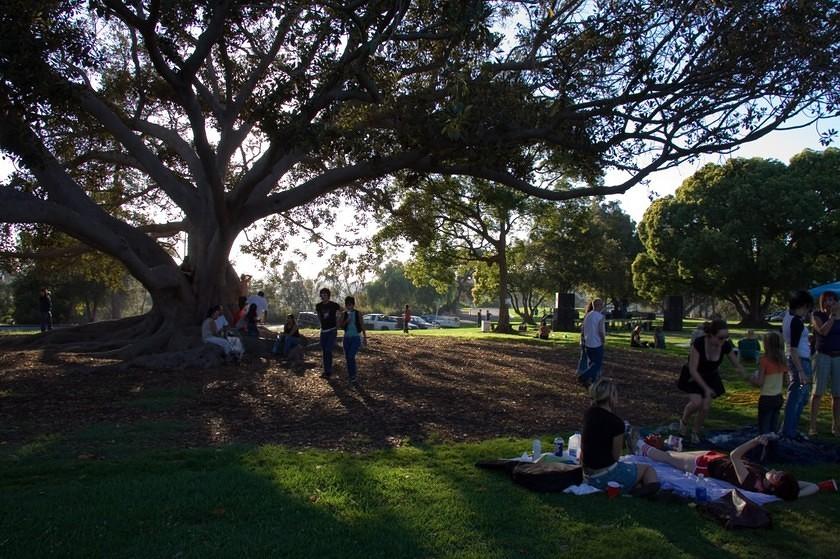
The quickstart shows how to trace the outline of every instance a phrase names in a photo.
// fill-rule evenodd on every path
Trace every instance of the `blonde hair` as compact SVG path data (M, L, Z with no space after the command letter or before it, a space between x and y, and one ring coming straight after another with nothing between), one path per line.
M771 331L766 333L763 337L765 355L773 362L779 365L784 365L786 362L784 354L784 346L781 335L775 331Z
M607 403L611 406L616 402L618 393L617 392L617 386L611 378L603 377L590 386L589 390L591 399L596 405L601 406Z

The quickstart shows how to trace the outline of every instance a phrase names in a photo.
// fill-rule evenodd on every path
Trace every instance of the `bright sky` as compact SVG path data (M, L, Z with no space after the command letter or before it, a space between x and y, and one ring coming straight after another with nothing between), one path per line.
M741 157L746 158L757 157L777 159L787 165L791 157L808 148L820 151L826 148L820 145L818 131L832 128L840 130L840 116L808 127L794 130L780 130L773 132L754 142L744 145L735 153L727 155L711 155L703 157L694 164L684 164L676 168L654 173L648 186L638 184L623 195L610 197L608 199L618 199L623 208L637 223L642 219L644 212L650 204L649 193L654 191L659 197L674 193L683 181L704 165L708 163L723 164L728 158Z

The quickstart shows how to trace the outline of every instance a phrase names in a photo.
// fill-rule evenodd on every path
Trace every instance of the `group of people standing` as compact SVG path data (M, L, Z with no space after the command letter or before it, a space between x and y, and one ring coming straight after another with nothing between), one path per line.
M679 388L689 394L689 401L683 412L680 423L682 433L691 437L692 442L699 441L706 415L713 399L722 395L725 391L718 367L726 354L736 369L754 385L760 387L758 407L758 427L761 434L779 433L783 438L794 439L800 437L798 429L801 416L810 400L809 436L817 435L817 418L822 397L830 387L832 395L832 434L840 437L840 306L836 292L826 291L819 297L819 309L808 319L815 301L808 291L797 291L791 297L783 321L781 333L772 330L763 336L764 352L758 360L758 369L754 375L746 374L740 360L735 357L726 322L720 319L706 323L703 336L697 337L692 344L688 364L684 367L678 383ZM788 378L786 400L783 396L785 373ZM784 405L784 417L780 428L779 421ZM813 329L813 338L810 334L809 324Z
M322 288L319 292L320 302L316 304L316 313L318 317L320 326L320 343L322 351L323 372L321 376L326 379L330 379L333 372L333 351L337 338L337 332L339 328L344 329L343 346L349 383L354 386L358 384L358 373L356 361L356 356L362 345L367 343L367 335L361 313L355 307L355 298L351 296L345 297L343 310L339 304L331 300L331 291L327 288Z

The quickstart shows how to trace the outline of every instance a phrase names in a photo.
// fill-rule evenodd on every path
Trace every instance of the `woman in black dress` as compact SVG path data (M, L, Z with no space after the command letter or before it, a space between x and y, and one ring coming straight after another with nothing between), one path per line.
M729 339L728 326L724 320L717 319L704 324L704 335L695 339L691 345L688 364L684 365L677 386L688 395L689 401L685 407L680 422L680 431L683 436L688 436L688 423L694 415L693 429L690 434L690 441L694 444L699 443L705 420L713 399L722 395L725 391L719 372L719 368L724 356L728 356L731 362L743 376L746 373L733 352L733 345Z

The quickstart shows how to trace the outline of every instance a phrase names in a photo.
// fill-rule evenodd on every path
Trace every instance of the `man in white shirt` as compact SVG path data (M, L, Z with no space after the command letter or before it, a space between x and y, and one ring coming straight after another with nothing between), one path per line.
M245 308L249 308L250 304L255 304L258 318L265 324L267 321L267 316L268 304L263 291L259 291L256 295L250 295L246 301Z
M812 373L809 334L806 318L813 306L813 298L808 291L796 291L789 301L789 309L783 320L783 334L789 369L789 383L781 435L786 438L797 438L799 419L811 393Z
M587 360L587 368L580 373L578 379L579 383L588 387L600 377L602 368L606 333L605 326L605 317L602 312L604 302L600 299L594 299L593 308L584 318L582 325L583 338Z

